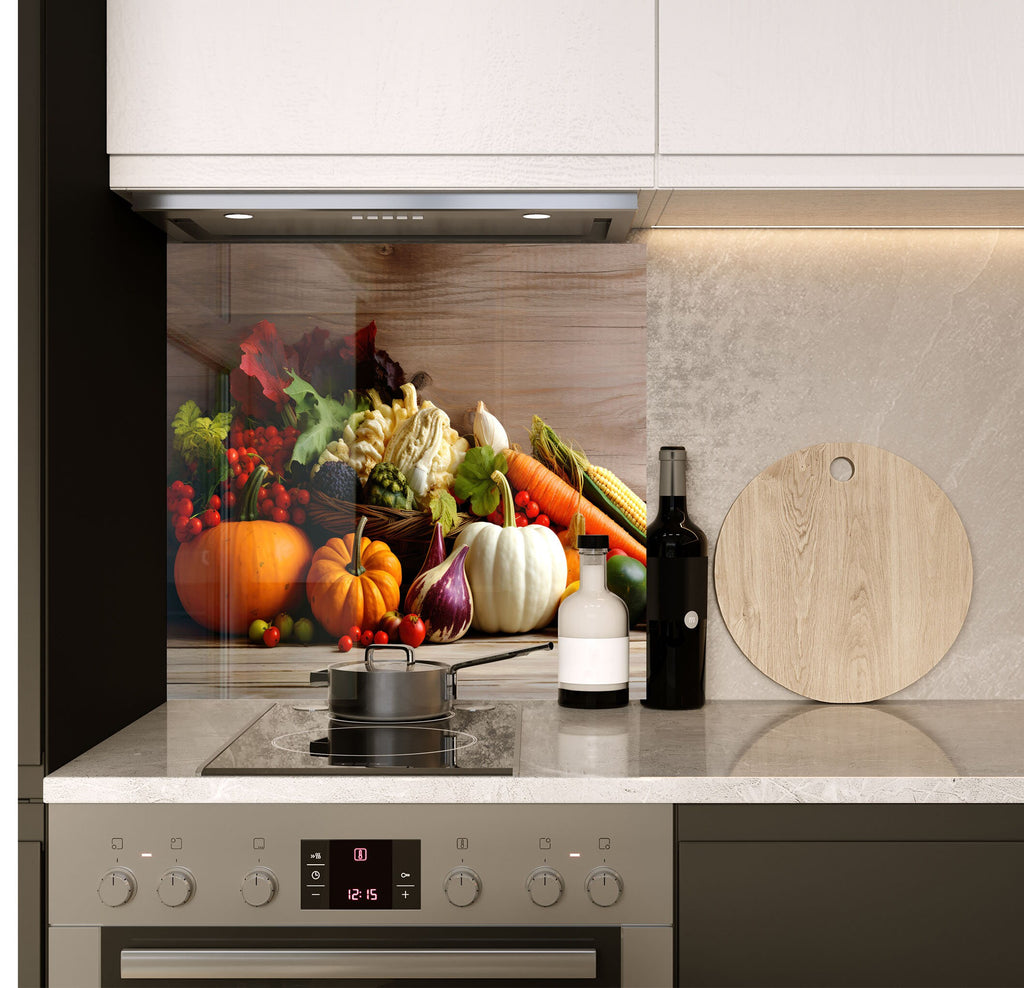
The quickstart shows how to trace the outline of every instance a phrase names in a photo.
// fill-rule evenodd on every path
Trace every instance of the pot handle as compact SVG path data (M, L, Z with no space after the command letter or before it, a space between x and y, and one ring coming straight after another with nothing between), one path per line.
M366 667L369 671L377 671L372 659L372 652L386 649L394 649L401 650L405 655L407 668L415 663L415 659L412 648L406 644L392 643L394 644L376 645L366 646L364 659Z
M454 675L458 670L477 665L498 661L540 650L550 650L554 648L554 641L548 641L542 644L530 646L515 650L468 660L450 665L448 669L449 674Z
M321 670L313 671L309 673L309 680L310 684L323 685L329 684L330 678L328 669L323 669Z

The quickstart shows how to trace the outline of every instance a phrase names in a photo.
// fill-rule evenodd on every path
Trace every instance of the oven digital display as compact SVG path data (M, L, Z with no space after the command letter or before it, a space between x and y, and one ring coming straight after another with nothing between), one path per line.
M370 909L387 910L420 908L420 888L421 842L417 840L351 839L330 839L326 840L301 840L301 909Z

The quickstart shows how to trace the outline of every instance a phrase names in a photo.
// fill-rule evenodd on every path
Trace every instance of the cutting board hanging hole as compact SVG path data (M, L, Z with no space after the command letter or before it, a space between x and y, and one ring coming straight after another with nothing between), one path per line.
M845 482L851 479L854 473L854 465L852 461L846 457L839 456L832 459L830 466L830 474L836 481Z

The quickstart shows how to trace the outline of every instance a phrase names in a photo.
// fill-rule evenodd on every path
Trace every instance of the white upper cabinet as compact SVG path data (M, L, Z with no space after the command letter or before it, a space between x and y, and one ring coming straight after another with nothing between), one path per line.
M659 152L660 184L784 185L791 184L911 184L923 176L929 185L956 176L990 185L1015 176L1020 186L1020 161L980 161L980 156L1024 156L1024 4L1019 0L659 0Z
M274 185L275 156L289 156L304 181L318 168L325 177L344 178L348 169L336 160L313 162L311 156L368 156L363 169L373 177L382 157L459 157L641 156L648 176L652 175L656 122L654 0L522 0L512 3L477 0L290 0L108 0L108 152L116 158L247 156L252 175ZM540 161L524 164L529 184L552 171ZM484 176L488 168L467 162Z

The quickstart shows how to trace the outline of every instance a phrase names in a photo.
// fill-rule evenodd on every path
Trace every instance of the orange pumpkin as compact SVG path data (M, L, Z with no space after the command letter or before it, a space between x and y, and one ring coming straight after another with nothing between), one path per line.
M187 614L201 626L216 632L244 633L255 618L271 619L281 611L290 611L301 603L305 578L313 553L312 545L304 532L291 524L252 519L252 513L244 507L250 500L254 503L267 468L261 465L243 494L241 520L224 522L179 545L174 564L174 582L180 600Z
M315 553L307 577L306 588L311 610L318 621L332 636L339 637L355 624L362 629L376 630L386 611L398 609L400 601L401 563L385 542L366 538L361 535L367 518L361 517L354 533L347 534L342 538L332 537Z

